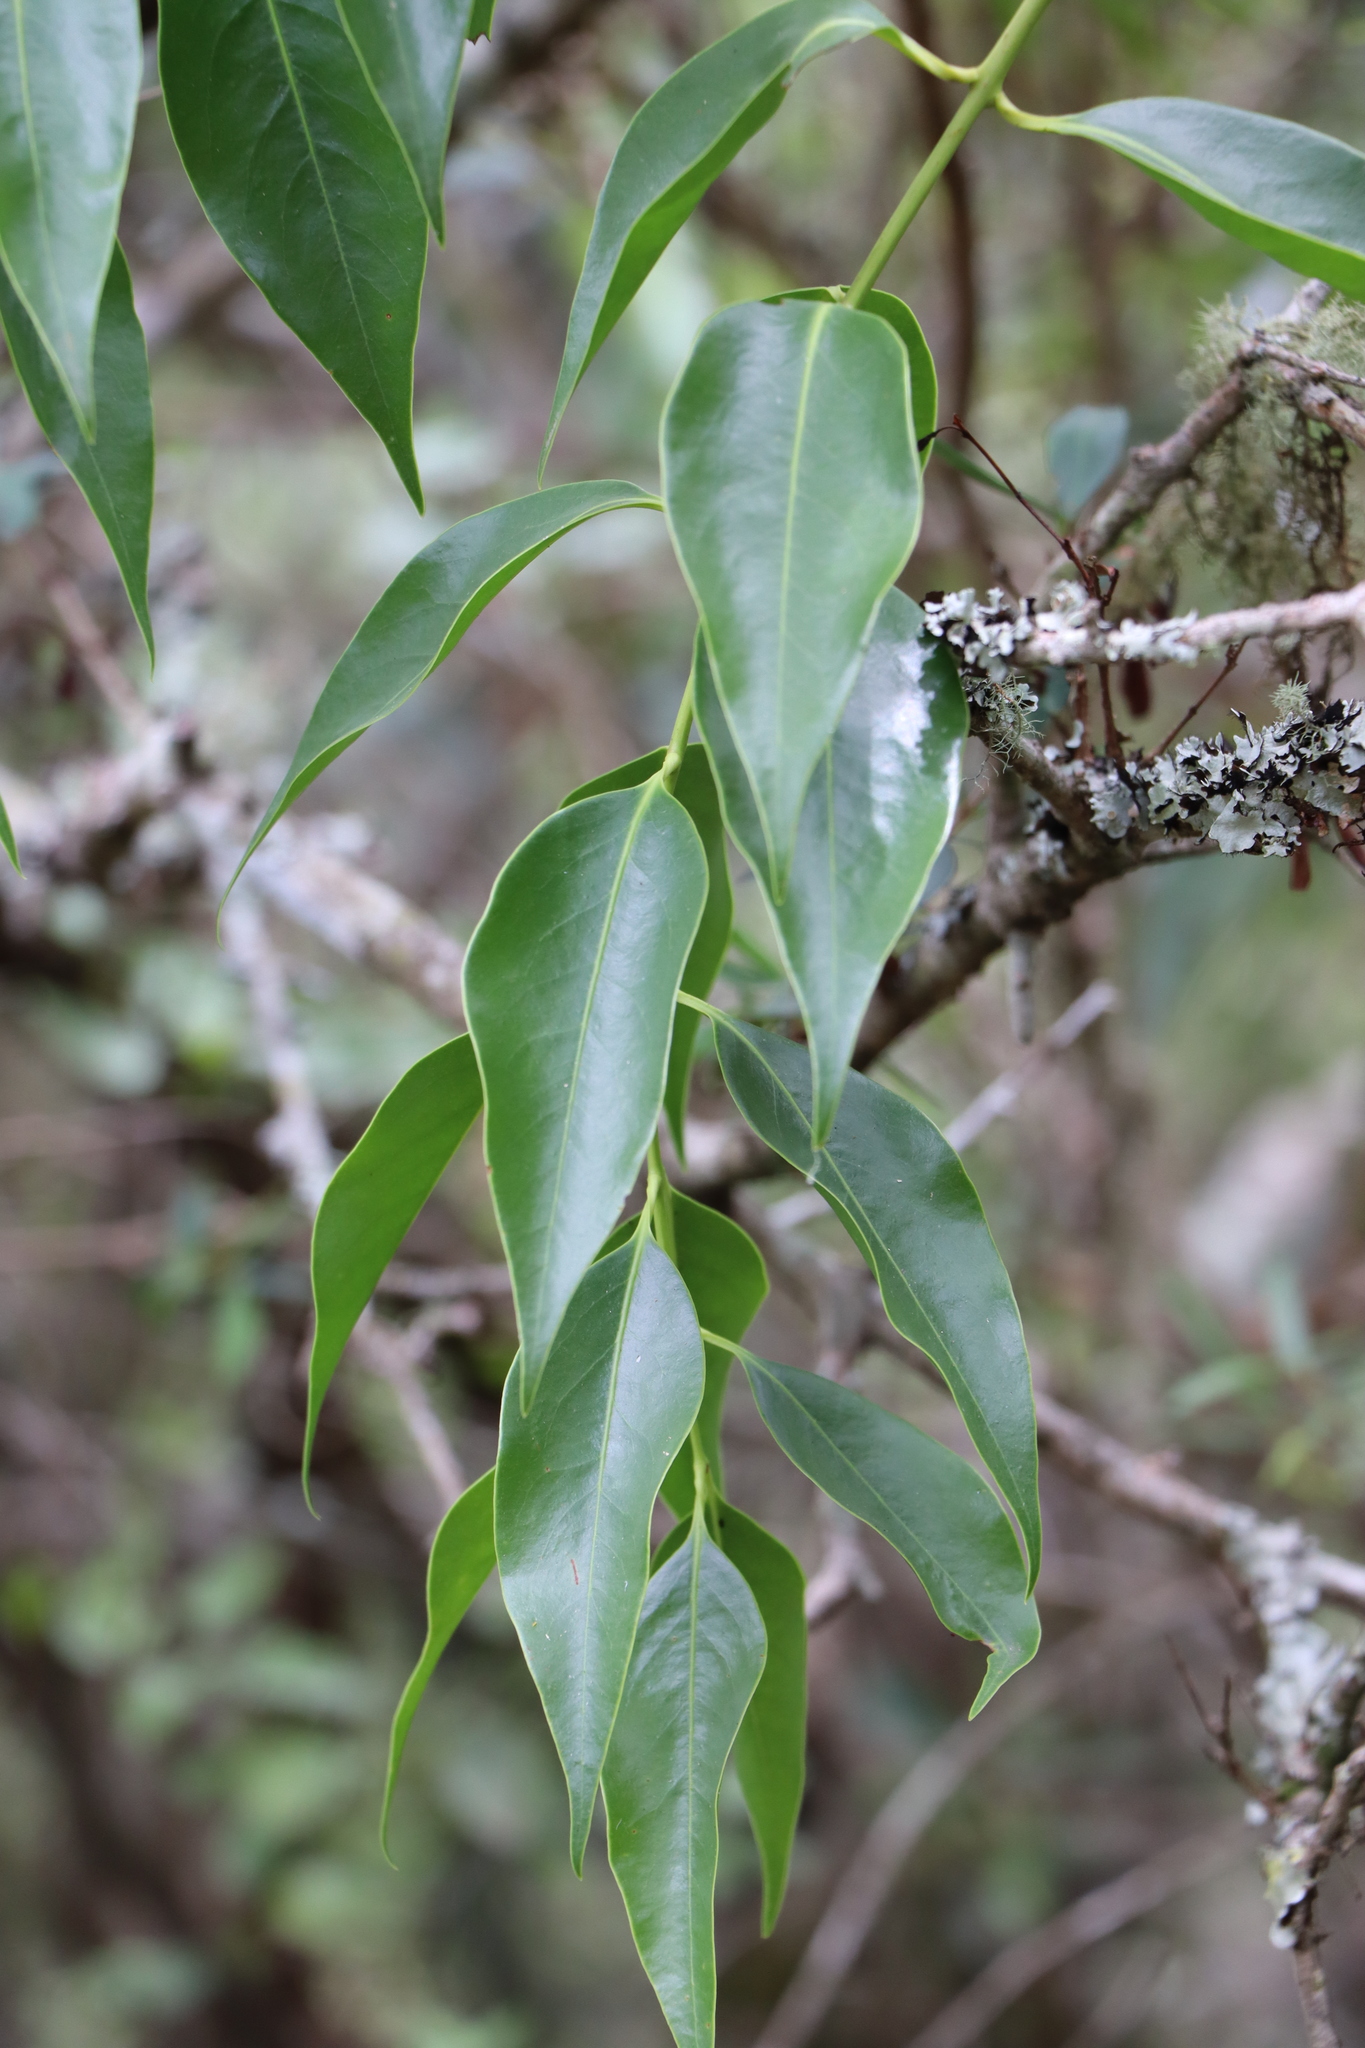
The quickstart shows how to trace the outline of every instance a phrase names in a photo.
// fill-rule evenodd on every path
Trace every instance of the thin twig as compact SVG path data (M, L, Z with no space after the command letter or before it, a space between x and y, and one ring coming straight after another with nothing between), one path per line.
M1161 742L1143 757L1146 762L1150 762L1170 748L1179 736L1198 714L1221 685L1231 675L1239 660L1246 642L1238 641L1229 650L1228 657L1220 672Z
M48 577L44 590L68 642L107 705L131 736L139 738L147 734L153 717L121 667L74 581L68 576L57 574Z

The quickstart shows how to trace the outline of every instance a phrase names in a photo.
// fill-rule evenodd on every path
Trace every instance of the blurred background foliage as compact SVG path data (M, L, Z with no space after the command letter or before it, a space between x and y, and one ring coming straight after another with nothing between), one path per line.
M385 1866L375 1828L389 1713L421 1637L423 1561L435 1505L381 1380L344 1372L322 1430L313 1522L298 1489L308 1231L256 1138L272 1111L246 997L216 948L205 890L156 886L123 854L46 894L36 929L5 882L0 993L0 2044L36 2048L647 2048L664 2039L597 1839L582 1884L570 1875L556 1760L494 1587L463 1627L417 1720ZM417 360L418 452L431 510L415 514L373 439L204 228L153 93L144 102L123 227L151 343L161 453L153 573L159 664L149 679L94 525L37 439L12 376L0 383L0 700L5 792L123 743L41 596L54 565L73 577L152 705L193 721L204 753L268 795L333 659L392 573L450 520L529 487L598 183L631 111L682 57L755 10L734 0L501 0L495 37L469 57L448 173L449 246L433 251ZM1033 1058L1017 1114L989 1128L968 1156L1021 1297L1040 1378L1140 1445L1178 1447L1209 1482L1358 1551L1365 1525L1365 898L1331 860L1290 895L1283 862L1185 861L1090 899L1039 951L1040 1025L1103 976L1122 1001L1062 1056ZM1208 1702L1254 1672L1254 1644L1215 1578L1170 1542L1051 1480L1043 1614L1050 1647L1168 1587L1189 1597L1001 1741L919 1844L817 2041L897 2048L999 1949L1169 1840L1221 1826L1241 1800L1209 1762L1181 1668ZM1294 286L1114 159L984 121L891 268L936 348L943 394L1024 489L1055 499L1047 431L1077 403L1107 408L1115 450L1173 427L1202 307L1278 310ZM521 576L410 704L330 769L308 801L340 814L348 848L464 939L506 854L570 786L665 738L690 645L689 606L659 523L617 516L580 530ZM574 400L551 474L655 477L657 410L702 318L732 299L850 275L951 101L943 89L868 44L812 68L662 261ZM877 1805L968 1704L980 1653L941 1634L902 1566L879 1553L882 1598L848 1607L812 1639L811 1783L788 1907L772 1941L759 1945L757 1865L737 1796L725 1792L719 1912L722 2048L752 2043ZM1141 92L1187 92L1304 120L1365 147L1365 9L1358 0L1057 0L1010 86L1024 106L1061 111ZM1248 1839L1218 1872L1042 1980L982 2037L997 2047L1279 2048L1297 2026ZM296 1021L339 1150L405 1066L448 1034L418 1003L288 932ZM1021 511L937 462L910 590L1034 577L1050 546ZM999 963L881 1068L944 1123L1017 1060ZM470 1476L489 1464L513 1331L493 1296L433 1348L426 1378ZM737 1393L728 1420L733 1490L816 1566L829 1532ZM497 1256L477 1147L457 1157L405 1250L439 1268ZM760 1018L791 1014L754 889L743 885L725 996ZM973 58L1006 10L981 0L900 0L902 24L952 58ZM1339 1882L1329 1908L1343 2038L1365 2043L1365 1913ZM952 1438L951 1410L875 1351L854 1369L864 1389ZM1172 603L1211 603L1232 572L1187 534L1166 563ZM822 1337L780 1289L763 1316L761 1349L810 1364ZM1193 695L1187 673L1162 671L1134 731L1155 742ZM1232 694L1261 719L1271 684L1248 659ZM835 1227L801 1226L812 1255L848 1259ZM985 806L958 833L962 873L980 848ZM722 1107L704 1060L698 1110Z

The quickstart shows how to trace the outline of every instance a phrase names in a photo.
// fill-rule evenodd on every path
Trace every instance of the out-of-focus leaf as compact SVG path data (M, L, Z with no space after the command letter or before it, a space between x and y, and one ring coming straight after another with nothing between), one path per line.
M603 1772L611 1865L623 1895L636 1945L679 2048L713 2048L715 2000L714 1891L718 1852L717 1800L724 1766L764 1666L765 1636L759 1609L744 1579L712 1541L699 1516L688 1540L650 1579L627 1680Z
M388 1827L394 1791L412 1721L429 1682L452 1635L496 1563L494 1539L494 1474L491 1469L465 1489L446 1513L433 1540L427 1572L427 1630L422 1652L401 1696L393 1718L380 1828L381 1844L387 1856Z
M0 258L41 346L47 351L80 430L92 435L97 425L95 343L131 147L142 68L141 30L134 0L12 0L0 9Z
M838 727L811 779L801 814L787 893L776 903L768 886L763 837L751 790L717 694L703 639L698 635L693 681L696 715L720 784L727 823L762 887L807 1030L814 1087L814 1146L818 1149L829 1136L860 1024L887 959L908 922L952 823L957 802L961 749L967 733L967 707L956 668L941 646L921 638L922 610L894 587L883 600L873 637Z
M735 1764L750 1816L763 1870L762 1934L769 1935L776 1921L785 1891L805 1781L807 1629L804 1606L805 1581L797 1560L770 1532L726 1502L717 1511L719 1541L726 1556L742 1574L758 1606L766 1634L767 1652L763 1673L751 1699L735 1743Z
M105 279L94 343L93 392L97 429L93 441L83 431L61 377L6 276L0 273L0 312L10 356L38 422L80 488L110 543L130 602L151 655L154 643L147 596L148 548L154 489L154 437L146 345L134 306L130 274L121 248L115 244Z
M468 40L474 41L480 38L491 38L495 10L496 0L473 0L473 4L467 34Z
M908 358L884 320L840 304L740 304L706 324L665 410L661 440L665 505L678 557L696 600L717 687L762 825L769 885L776 900L785 894L800 813L813 769L835 729L866 649L881 600L910 553L921 516L921 477L910 414Z
M466 41L471 32L471 0L368 0L336 0L337 8L377 99L386 113L410 169L433 231L442 242L445 234L443 184L455 95Z
M695 1312L674 1266L641 1230L630 1243L590 1267L573 1298L548 1361L540 1394L529 1416L522 1414L513 1373L504 1393L496 1485L497 1548L504 1598L535 1680L563 1763L570 1796L572 1861L580 1871L605 1754L622 1693L648 1576L650 1516L663 1474L690 1430L703 1390L702 1346Z
M1025 1539L1031 1591L1041 1556L1036 1430L1029 1363L1014 1296L973 1187L959 1159L933 1125L912 1105L861 1075L850 1074L828 1146L817 1154L811 1145L809 1056L802 1046L728 1018L716 1022L716 1042L727 1084L744 1116L767 1143L813 1179L876 1272L887 1314L897 1329L934 1361L946 1381L976 1446L1018 1519Z
M576 802L541 823L504 867L466 955L464 1002L483 1078L486 1105L485 1142L493 1200L507 1252L521 1339L521 1398L529 1406L570 1298L615 1220L639 1169L661 1108L674 1004L707 894L707 864L696 830L682 805L657 782Z
M783 1450L826 1494L884 1536L913 1567L944 1625L959 1635L984 1642L990 1650L986 1673L971 1712L975 1716L1009 1677L1034 1657L1040 1638L1036 1608L1026 1592L1025 1567L1014 1532L991 1490L956 1453L843 1384L741 1353L759 1411Z
M735 1343L743 1338L769 1291L764 1259L747 1233L727 1217L675 1190L673 1197L673 1222L677 1264L703 1327ZM696 1423L715 1488L723 1492L720 1428L732 1355L720 1345L706 1345L706 1388ZM661 1489L669 1506L682 1520L691 1515L693 1496L693 1474L690 1447L683 1447L669 1471Z
M1048 469L1057 486L1059 507L1070 520L1121 462L1129 439L1130 415L1124 406L1079 405L1068 410L1049 427L1044 445Z
M0 843L11 862L14 869L21 877L23 872L11 823L2 800L0 800Z
M414 1065L383 1100L359 1141L337 1168L319 1205L312 1242L312 1276L316 1323L309 1368L308 1409L303 1458L304 1487L307 1494L312 1449L323 1399L351 1332L380 1279L482 1105L482 1088L471 1041L467 1033L440 1047Z
M910 367L911 411L917 444L933 433L937 424L938 386L935 362L922 329L912 309L896 295L874 288L861 300L861 309L882 318L898 335L906 349ZM834 287L807 287L776 294L770 303L797 300L839 303L839 293ZM935 443L921 450L921 466L926 465Z
M412 440L413 361L428 235L427 214L398 141L331 0L160 0L159 60L166 111L178 150L202 206L228 248L279 315L313 353L379 435L419 511L423 500Z

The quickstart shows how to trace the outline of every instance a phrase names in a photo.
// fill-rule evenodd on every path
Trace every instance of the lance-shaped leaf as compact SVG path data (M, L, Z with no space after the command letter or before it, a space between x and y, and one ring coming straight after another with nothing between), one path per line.
M316 1329L309 1364L307 1421L302 1465L307 1495L311 1454L322 1403L346 1343L364 1307L482 1105L481 1083L471 1041L467 1033L441 1046L412 1066L383 1100L361 1138L338 1167L326 1189L314 1225L311 1260Z
M733 898L719 798L705 747L695 743L686 748L673 793L691 817L701 839L707 862L708 884L705 908L682 976L681 991L704 999L709 993L728 949L733 917ZM700 1016L696 1011L680 1005L674 1021L663 1104L678 1155L685 1161L684 1127L694 1043ZM564 801L564 807L597 793L640 786L661 769L667 749L658 749L576 788Z
M12 0L0 9L0 259L82 429L92 434L97 424L95 341L131 146L142 71L141 25L133 0Z
M465 1008L482 1072L486 1105L485 1142L493 1200L506 1249L520 1329L522 1399L529 1406L569 1300L630 1191L661 1109L674 1002L707 894L706 860L695 829L684 808L655 781L641 789L602 794L558 812L538 826L503 869L467 952L464 973Z
M1299 273L1319 278L1357 299L1365 298L1365 154L1333 138L1276 117L1191 99L1154 97L1123 101L1068 116L1027 117L1027 126L1096 142L1133 162L1225 232Z
M420 509L422 494L412 442L413 361L428 234L427 217L407 162L331 0L161 0L159 39L160 72L168 119L185 168L207 215L230 251L279 315L325 367L383 441L408 492Z
M571 484L532 494L468 517L447 530L406 565L367 615L325 685L284 778L251 839L238 871L281 815L332 761L376 723L400 707L449 653L487 604L530 562L564 534L601 512L630 508L659 509L659 500L629 483L612 481Z
M763 1875L762 1934L771 1933L784 1896L805 1781L807 1628L804 1608L805 1580L797 1561L779 1539L727 1502L717 1512L719 1541L726 1556L742 1574L758 1606L766 1634L767 1654L763 1674L751 1699L735 1743L735 1763L759 1851Z
M154 486L154 439L146 345L135 310L127 261L116 243L105 279L95 340L93 389L98 431L93 441L84 434L60 375L6 275L0 272L0 314L11 359L40 426L76 481L107 537L150 654L154 646L147 597L147 566Z
M779 904L768 887L764 844L752 793L732 738L699 634L693 679L696 715L715 769L730 831L751 864L764 894L807 1030L814 1090L814 1147L828 1140L863 1014L950 830L957 800L961 748L967 732L967 706L955 666L940 645L920 638L923 613L894 588L884 598L874 634L839 726L816 767L802 809L787 892Z
M387 1856L388 1825L396 1783L412 1721L429 1682L452 1635L496 1563L494 1536L494 1473L491 1469L465 1489L446 1513L433 1540L426 1581L427 1629L422 1652L399 1700L392 1724L380 1828L381 1846Z
M760 1611L743 1577L714 1544L699 1517L688 1540L650 1580L625 1690L603 1773L610 1861L622 1893L637 1947L679 2048L713 2048L715 1991L714 1892L718 1852L717 1802L722 1773L744 1713L762 1673L766 1645Z
M442 242L445 231L443 185L454 103L466 38L470 32L471 0L371 0L336 0L337 10L357 52L374 95L386 113L411 172L433 231Z
M716 1040L727 1085L745 1117L764 1140L814 1181L873 1267L893 1326L931 1358L942 1374L982 1458L1017 1517L1025 1540L1031 1590L1041 1556L1036 1431L1028 1357L1012 1288L987 1226L976 1191L956 1155L934 1126L909 1103L857 1073L849 1076L830 1140L818 1155L811 1146L810 1063L804 1047L730 1019L716 1020Z
M744 1337L768 1292L767 1272L761 1254L746 1231L727 1217L675 1190L673 1197L674 1246L676 1261L703 1328L737 1344ZM722 1345L706 1344L706 1388L696 1423L715 1488L722 1492L721 1421L732 1356ZM663 1484L663 1497L681 1520L691 1515L693 1499L693 1472L690 1449L679 1453Z
M1025 1566L1013 1531L992 1491L958 1454L848 1387L804 1370L778 1365L744 1351L742 1358L759 1411L782 1449L827 1495L882 1535L912 1565L944 1626L961 1636L982 1641L991 1649L986 1672L971 1711L974 1717L1010 1676L1033 1658L1040 1640L1036 1606L1027 1596Z
M603 186L570 315L565 349L542 454L542 469L563 414L585 370L674 235L745 142L774 116L797 73L814 57L872 34L899 45L901 34L869 0L783 0L713 44L675 71L637 112L618 147Z
M532 1413L523 1416L511 1374L504 1394L496 1485L497 1548L504 1598L542 1698L570 1790L572 1861L580 1872L602 1767L620 1701L647 1584L650 1516L663 1474L693 1424L703 1389L702 1345L694 1310L674 1266L641 1229L630 1243L590 1267L569 1307Z
M665 504L678 557L696 600L715 679L759 814L773 896L784 895L805 790L851 690L883 596L910 554L921 510L921 479L911 420L907 352L883 320L838 304L793 302L737 305L707 322L670 398L661 430Z
M926 440L937 427L938 393L936 366L926 338L913 310L896 295L874 288L862 300L861 309L885 320L905 345L910 368L912 420L917 444ZM771 304L791 300L839 303L839 294L834 287L806 287L774 295ZM934 443L920 450L922 467L927 465Z

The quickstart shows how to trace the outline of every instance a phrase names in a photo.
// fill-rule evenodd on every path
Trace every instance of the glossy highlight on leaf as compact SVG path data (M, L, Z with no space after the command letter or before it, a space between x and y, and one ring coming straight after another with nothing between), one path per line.
M428 237L428 218L403 152L331 0L161 0L159 39L160 72L168 120L186 170L210 222L276 312L314 354L380 437L419 511L423 501L412 441L413 359Z
M795 1558L771 1533L726 1501L717 1510L719 1540L726 1557L739 1569L756 1601L765 1628L767 1651L763 1674L750 1701L735 1744L735 1765L751 1820L763 1872L762 1934L770 1934L781 1909L805 1783L807 1678L807 1628L804 1605L805 1579Z
M714 1893L718 1851L717 1801L725 1764L765 1663L765 1635L759 1609L742 1575L714 1544L699 1516L686 1543L650 1578L632 1659L603 1774L611 1865L624 1899L637 1948L679 2048L713 2048L716 1988Z
M465 1008L482 1072L486 1104L485 1145L494 1204L508 1257L520 1333L522 1400L529 1406L568 1303L630 1192L660 1114L676 994L705 904L708 869L696 830L682 805L657 783L591 797L554 814L533 832L504 867L467 952L464 973Z
M451 1637L496 1563L494 1540L494 1474L491 1469L465 1489L446 1513L433 1540L426 1581L427 1630L422 1652L401 1696L392 1723L380 1827L381 1846L387 1856L388 1827L396 1783L412 1721L429 1682Z
M883 320L838 304L788 302L736 306L705 325L666 407L661 438L665 506L678 558L696 601L716 684L752 793L764 840L769 887L776 900L785 894L800 813L812 772L833 732L859 669L883 597L903 566L915 539L921 510L921 476L911 420L908 355Z
M912 1565L944 1625L959 1635L984 1642L990 1650L986 1673L970 1713L976 1715L1006 1680L1035 1656L1040 1638L1036 1607L1026 1592L1024 1563L1014 1534L993 1493L962 1458L909 1423L838 1382L741 1353L759 1411L783 1450L827 1495L882 1535Z
M908 304L895 295L874 287L861 302L861 309L886 321L905 346L910 368L912 420L917 443L924 441L937 427L938 389L936 365L918 319ZM841 293L834 287L806 287L777 294L767 303L780 303L793 299L839 304ZM931 442L920 451L921 467L926 466L935 444Z
M957 802L962 744L967 736L967 707L957 669L941 646L921 637L922 611L894 587L883 600L872 639L838 727L815 770L801 812L787 893L775 903L768 885L760 823L699 634L693 678L696 718L714 763L729 829L763 888L783 957L806 1025L814 1087L813 1144L817 1149L829 1138L860 1023L888 958L909 920L952 824Z
M650 1516L663 1474L691 1428L703 1390L702 1344L694 1310L675 1268L642 1230L629 1243L591 1266L575 1295L550 1356L538 1399L529 1415L522 1415L514 1371L504 1393L496 1485L496 1535L504 1598L536 1681L564 1768L570 1796L572 1861L580 1872L603 1762L622 1692L648 1576Z
M386 113L410 169L433 231L443 243L445 232L443 185L455 97L466 40L470 33L471 0L359 0L336 0L337 10L357 52L373 92Z
M811 1144L810 1063L804 1047L728 1018L716 1022L717 1047L727 1084L744 1117L766 1142L814 1181L875 1270L888 1316L897 1330L931 1358L943 1376L979 1453L1019 1521L1029 1562L1029 1591L1042 1555L1036 1432L1029 1361L1014 1296L973 1186L958 1158L931 1122L906 1101L859 1074L849 1074L829 1144L817 1154Z
M670 241L744 143L776 113L798 71L816 56L873 34L899 45L900 33L869 0L784 0L697 54L672 75L637 112L618 147L603 186L570 315L565 349L542 454L542 470L562 417L581 376Z
M92 435L97 425L95 343L131 147L142 68L141 28L135 0L12 0L0 9L0 259L82 431Z
M309 1366L307 1420L302 1466L307 1497L311 1454L323 1400L350 1334L384 1272L482 1106L481 1083L470 1037L466 1033L435 1050L410 1068L381 1103L359 1141L336 1169L320 1204L313 1231L312 1261L315 1331Z
M154 491L154 437L146 345L135 309L129 270L121 248L116 243L106 276L95 337L93 389L98 427L93 441L83 432L62 380L7 277L0 272L0 314L11 359L39 424L81 490L107 538L150 655L154 650L147 591L149 540Z

